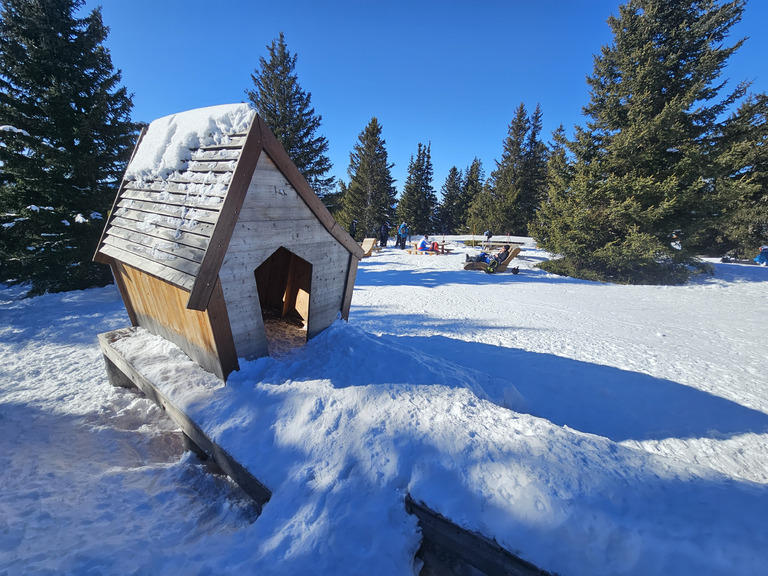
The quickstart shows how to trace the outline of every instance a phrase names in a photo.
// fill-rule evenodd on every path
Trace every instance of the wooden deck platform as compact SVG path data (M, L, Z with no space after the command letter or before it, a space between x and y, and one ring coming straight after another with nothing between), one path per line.
M127 388L136 387L158 405L181 429L186 436L201 450L225 473L249 495L260 508L270 500L271 491L227 452L211 440L199 426L186 414L172 403L163 393L126 359L112 344L118 339L130 336L136 328L125 328L98 335L99 342L104 356L108 378L113 385Z

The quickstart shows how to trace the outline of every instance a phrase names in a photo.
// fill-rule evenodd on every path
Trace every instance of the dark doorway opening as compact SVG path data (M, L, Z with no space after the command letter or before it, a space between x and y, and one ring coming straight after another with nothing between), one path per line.
M280 247L254 271L270 357L278 357L307 342L307 326L309 321L312 265L284 247Z

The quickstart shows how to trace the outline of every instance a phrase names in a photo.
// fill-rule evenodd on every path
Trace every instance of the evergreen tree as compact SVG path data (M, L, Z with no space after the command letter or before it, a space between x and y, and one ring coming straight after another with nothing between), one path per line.
M383 223L394 224L396 191L391 173L393 165L389 163L385 140L381 138L382 128L375 116L360 134L353 150L350 154L350 164L348 170L350 181L344 192L341 210L339 214L339 222L348 229L352 221L357 221L357 236L362 237L378 237L378 230Z
M483 234L486 230L498 235L505 234L509 231L508 222L503 211L499 208L504 206L505 198L493 187L487 181L481 191L474 197L467 214L467 224L472 234Z
M546 193L546 163L547 149L540 139L541 127L541 111L538 104L533 115L528 116L525 106L521 103L517 109L514 118L508 127L508 134L503 144L502 156L487 182L485 194L477 199L471 211L474 224L480 224L497 233L527 234L528 224L533 220L537 208Z
M459 217L460 200L462 191L463 178L460 170L453 166L450 170L445 182L441 190L442 194L442 199L439 204L436 213L436 217L439 231L444 231L449 234L456 234L462 223Z
M525 106L522 102L518 107L514 117L508 128L508 133L503 145L502 155L486 184L487 192L479 198L472 212L477 217L481 217L488 229L498 234L503 233L522 234L527 225L519 208L519 203L523 194L525 151L526 141L530 125Z
M333 166L326 155L329 146L326 137L315 135L321 126L322 116L316 114L311 104L311 94L301 89L295 69L298 55L289 53L283 32L268 46L269 60L259 56L259 66L251 76L255 89L245 91L247 96L266 123L286 150L294 163L315 191L321 197L333 188L334 178L325 176Z
M534 220L539 206L546 196L548 181L548 148L540 138L542 127L542 112L539 104L529 118L529 130L527 135L523 163L523 168L519 185L520 190L515 209L521 221L517 228L528 228Z
M729 251L736 257L753 257L760 245L768 244L768 94L760 94L749 98L723 126L719 164L722 170L717 182L717 204L714 212L717 216L712 225L711 236L719 254Z
M436 193L432 187L433 173L431 158L431 144L424 146L419 142L416 158L411 157L408 173L405 184L403 193L397 206L397 216L398 220L407 222L411 233L420 234L432 233L434 229L434 215L437 204Z
M720 101L714 103L723 85L717 81L727 60L742 43L727 47L723 45L731 26L741 18L744 2L737 0L722 5L714 0L631 0L619 8L619 16L609 18L615 43L602 49L590 78L591 99L584 113L590 118L586 129L578 129L572 146L576 159L570 190L563 196L562 217L551 221L546 232L537 227L538 239L548 250L564 257L546 264L552 270L579 276L622 282L661 283L684 282L692 265L696 265L694 237L702 225L716 173L713 142L718 132L718 117L745 93L742 85ZM682 244L670 242L674 235L682 236Z
M467 232L472 233L470 223L470 207L477 196L483 191L485 179L484 169L480 160L476 157L469 167L465 170L464 175L461 192L457 208L457 221L462 232Z
M564 215L564 205L567 201L570 190L570 184L572 176L572 169L568 157L568 143L564 128L562 124L552 133L552 141L549 147L546 178L546 185L547 195L539 206L534 219L529 225L529 233L543 244L550 239L546 236L550 232L557 232L560 228L552 226L551 222L561 220Z
M31 284L29 295L102 285L112 281L109 267L91 263L104 223L103 217L109 210L136 137L136 126L129 121L132 102L124 87L120 86L120 72L113 69L109 53L103 45L108 32L103 23L100 9L95 9L82 18L75 17L84 0L0 0L0 184L0 281Z

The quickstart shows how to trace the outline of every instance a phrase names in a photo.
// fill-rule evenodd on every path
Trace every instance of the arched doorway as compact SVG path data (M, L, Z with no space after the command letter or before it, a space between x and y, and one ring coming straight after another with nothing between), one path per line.
M268 346L270 356L279 356L307 342L307 326L309 321L312 265L284 247L280 247L254 271Z

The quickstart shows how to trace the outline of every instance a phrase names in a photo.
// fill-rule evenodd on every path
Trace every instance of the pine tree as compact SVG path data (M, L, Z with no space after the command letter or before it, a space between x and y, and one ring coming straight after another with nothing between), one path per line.
M449 234L456 234L461 224L459 217L460 200L461 196L463 179L462 172L453 166L450 170L441 190L442 194L442 198L436 210L436 219L439 230Z
M571 146L576 158L570 189L562 198L562 218L553 220L543 236L545 248L564 257L546 264L552 269L580 276L620 282L653 283L682 283L689 275L689 266L696 265L694 236L702 226L717 170L713 144L718 130L718 117L745 93L742 85L718 102L714 102L723 85L717 81L727 60L742 43L723 47L730 27L742 17L743 0L720 4L712 0L631 0L619 8L619 16L609 18L615 41L596 57L593 75L587 79L591 89L591 99L584 113L590 118L586 128L578 130ZM672 243L673 234L683 239L681 244Z
M714 213L718 216L712 224L711 235L718 253L731 252L734 256L743 258L754 256L759 246L768 244L768 94L759 94L750 97L723 125L719 161L722 172L716 183L717 201Z
M266 123L286 150L294 163L315 191L321 197L333 188L334 178L325 176L333 166L326 155L329 145L325 137L316 135L322 123L322 116L316 114L311 104L311 94L301 89L295 69L298 55L289 53L283 32L268 46L269 60L259 56L259 66L251 76L255 89L246 90L247 96Z
M507 136L504 142L501 159L496 163L496 168L491 174L486 184L487 192L477 200L477 204L473 209L473 214L482 218L483 224L496 233L509 233L522 234L527 225L518 207L523 193L525 145L530 126L525 106L522 102L516 110L515 116L509 126Z
M393 165L389 163L385 140L381 138L382 128L375 116L359 135L358 140L350 154L350 164L348 170L350 181L344 192L341 210L338 217L340 223L348 229L352 221L357 221L357 234L361 237L378 237L378 231L382 224L394 224L396 191L391 173Z
M457 208L457 220L462 231L472 233L470 222L470 207L477 196L483 191L485 180L485 175L482 163L478 158L474 158L473 162L464 172L464 178Z
M540 137L542 129L542 113L538 103L533 113L529 118L529 129L526 140L521 181L519 185L520 191L514 211L519 215L521 222L518 228L528 228L534 221L538 208L546 196L548 172L548 149Z
M540 106L536 107L534 114L529 117L523 103L518 106L514 117L508 128L508 134L503 144L502 156L487 182L485 194L478 198L472 210L472 218L475 225L482 225L493 231L523 235L527 234L528 224L533 221L536 211L546 192L546 147L541 141L542 116Z
M437 204L436 194L432 186L433 170L431 159L431 144L425 146L419 142L416 158L412 156L410 162L403 193L397 206L397 219L407 223L411 232L415 234L423 234L432 233L435 226L434 215Z
M30 284L29 295L104 285L112 280L108 267L91 263L108 211L136 137L136 126L130 122L131 98L120 84L120 72L113 69L109 52L103 46L108 30L103 23L100 9L95 9L82 18L75 17L84 0L0 0L0 177L0 281Z
M572 169L568 157L568 143L564 128L562 124L552 133L552 141L549 146L546 179L546 186L547 194L538 207L535 218L529 225L529 234L535 238L542 245L549 241L547 234L558 231L559 227L552 226L552 222L561 220L563 216L563 204L567 202L567 197L570 191L570 184L572 176Z

